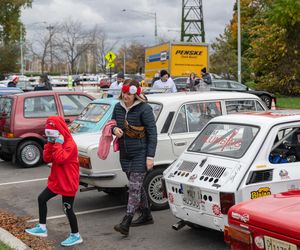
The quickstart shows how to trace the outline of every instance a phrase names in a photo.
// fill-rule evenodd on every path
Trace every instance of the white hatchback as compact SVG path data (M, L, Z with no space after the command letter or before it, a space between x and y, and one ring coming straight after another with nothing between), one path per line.
M163 197L161 179L163 172L187 147L211 118L218 116L231 113L253 111L263 111L267 109L265 105L257 96L245 93L207 92L203 93L195 92L180 92L182 93L162 94L148 94L148 102L152 107L155 115L158 134L158 141L155 159L155 164L154 169L147 174L145 180L145 186L152 205L152 209L163 209L168 207L167 199ZM128 183L126 176L122 171L119 161L119 153L112 150L106 160L100 160L97 155L98 144L101 132L95 133L78 133L73 135L78 147L80 164L81 168L80 181L82 185L86 186L85 190L96 189L111 194L119 193L120 188L125 189Z

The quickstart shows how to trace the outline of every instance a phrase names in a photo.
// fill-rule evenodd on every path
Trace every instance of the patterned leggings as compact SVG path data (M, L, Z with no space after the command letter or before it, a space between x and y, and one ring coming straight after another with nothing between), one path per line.
M136 210L140 209L149 208L149 206L146 192L143 186L143 181L145 177L146 173L130 172L126 172L127 177L129 181L129 195L127 207L127 214L132 216L135 214Z

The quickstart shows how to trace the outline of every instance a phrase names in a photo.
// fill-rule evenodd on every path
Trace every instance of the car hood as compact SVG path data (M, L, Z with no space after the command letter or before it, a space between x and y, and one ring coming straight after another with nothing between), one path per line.
M74 140L77 145L79 153L80 152L87 152L90 147L95 145L98 146L99 141L101 134L101 132L96 132L94 133L82 133L74 134L73 137Z
M284 235L295 238L296 236L299 240L300 222L300 190L296 190L265 197L259 198L254 200L250 200L239 204L231 208L230 213L229 211L230 220L237 220L241 222L278 233Z

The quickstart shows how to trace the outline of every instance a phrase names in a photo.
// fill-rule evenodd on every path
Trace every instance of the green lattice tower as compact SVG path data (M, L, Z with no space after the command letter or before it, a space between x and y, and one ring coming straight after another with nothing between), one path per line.
M184 42L193 42L197 43L201 42L205 42L204 20L203 15L202 0L182 0L182 11L181 32L181 41Z

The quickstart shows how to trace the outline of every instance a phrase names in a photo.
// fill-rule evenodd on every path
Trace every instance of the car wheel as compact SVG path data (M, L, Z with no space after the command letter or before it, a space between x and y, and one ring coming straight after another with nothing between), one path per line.
M4 153L5 152L0 152L0 159L1 159L5 161L11 161L12 159L12 154Z
M147 193L149 201L151 205L151 209L154 210L161 210L166 209L169 207L167 198L164 198L161 179L163 175L163 169L161 168L155 168L145 176L145 189Z
M266 106L270 109L271 109L271 105L272 101L270 96L264 95L260 96L260 98L263 99L261 100L265 102Z
M23 141L19 146L17 150L17 156L18 162L21 166L22 167L26 168L38 166L42 161L42 147L38 142L32 141Z

